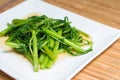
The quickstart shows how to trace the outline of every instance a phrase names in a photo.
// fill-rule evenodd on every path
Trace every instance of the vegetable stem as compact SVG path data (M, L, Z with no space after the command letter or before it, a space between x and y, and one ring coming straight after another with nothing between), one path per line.
M7 28L1 32L0 33L0 37L7 35L6 34L13 26L8 23L7 26L8 24L8 28Z
M56 38L60 40L70 46L75 50L79 52L80 53L86 53L86 51L75 44L63 37L54 31L53 31L46 29L45 28L45 32L49 35L56 39Z
M54 53L46 46L44 46L44 49L47 55L54 61L56 60L56 55L54 55Z
M47 56L46 55L40 66L41 69L45 69L48 61L49 61L49 57Z
M33 54L34 66L34 71L37 72L38 70L38 52L37 43L37 39L35 30L32 30L33 43Z

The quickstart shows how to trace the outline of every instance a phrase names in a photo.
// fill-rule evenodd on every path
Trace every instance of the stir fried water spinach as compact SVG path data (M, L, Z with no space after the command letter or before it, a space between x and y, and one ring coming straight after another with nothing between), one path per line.
M8 38L6 41L6 45L10 46L11 47L16 51L22 54L32 63L34 67L34 71L36 72L40 69L38 68L45 69L50 68L55 62L57 58L57 56L61 53L66 52L71 55L73 56L77 56L88 53L88 52L92 51L92 41L87 39L85 39L90 37L89 36L89 35L84 32L79 30L74 27L71 26L71 22L68 19L68 17L64 17L64 19L57 19L49 18L45 15L41 15L43 16L35 16L29 17L26 19L16 19L12 20L12 24L8 23L7 24L8 27L4 30L0 32L0 37L4 36L8 36ZM87 37L85 38L83 37Z

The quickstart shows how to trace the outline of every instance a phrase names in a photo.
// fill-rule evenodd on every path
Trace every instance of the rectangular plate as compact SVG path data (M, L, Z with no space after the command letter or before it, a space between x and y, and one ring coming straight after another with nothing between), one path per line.
M35 0L37 1L32 0L28 0L14 7L1 14L0 15L0 31L1 31L7 27L6 24L7 22L11 22L12 19L17 18L21 18L29 14L34 12L46 15L50 17L55 18L63 19L65 17L63 16L68 16L73 25L77 28L84 31L89 34L92 37L94 45L93 46L93 51L81 56L74 57L66 56L59 58L51 69L45 70L41 70L38 72L34 72L33 70L33 66L22 56L10 51L7 50L3 44L3 42L0 42L0 69L2 70L14 78L18 80L58 80L69 80L78 72L97 56L100 54L114 42L120 37L120 30L115 29L105 25L99 23L86 18L81 16L65 10L52 5L47 3L43 1Z

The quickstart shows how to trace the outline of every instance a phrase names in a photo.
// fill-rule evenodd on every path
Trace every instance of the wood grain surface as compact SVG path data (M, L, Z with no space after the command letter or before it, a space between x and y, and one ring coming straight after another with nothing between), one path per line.
M120 0L44 0L47 2L52 4L63 8L84 16L99 22L110 26L115 28L120 29ZM96 58L90 63L81 71L76 75L74 76L72 80L120 80L120 39L117 40L117 41L106 50L99 56ZM19 3L18 2L24 1L22 0L3 0L5 1L0 0L0 12L6 11L5 10L10 8L13 4L14 2L14 5ZM0 80L13 80L15 79L11 78L7 75L1 71L0 72ZM13 3L11 3L8 1L13 1ZM9 5L7 5L8 3L9 2ZM1 7L2 5L2 9Z

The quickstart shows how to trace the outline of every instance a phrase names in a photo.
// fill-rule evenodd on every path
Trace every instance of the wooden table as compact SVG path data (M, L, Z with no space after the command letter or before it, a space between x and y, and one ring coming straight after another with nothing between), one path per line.
M89 18L95 20L99 22L110 26L115 28L120 29L120 0L45 0L45 1L57 6L59 6L63 8L71 11ZM120 80L120 39L118 39L115 43L106 50L99 56L90 63L81 71L76 75L74 76L73 80ZM2 12L19 3L23 1L24 0L0 0L0 12ZM0 73L0 80L15 80L3 72L1 70Z

